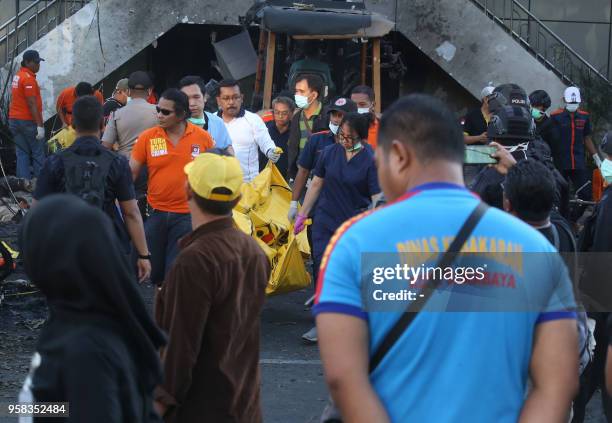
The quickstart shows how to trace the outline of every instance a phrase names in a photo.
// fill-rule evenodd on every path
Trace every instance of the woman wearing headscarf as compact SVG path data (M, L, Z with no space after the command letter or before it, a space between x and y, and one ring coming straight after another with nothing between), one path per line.
M116 240L111 221L102 211L87 204L76 197L62 194L50 196L39 203L25 219L21 234L21 243L26 273L46 297L49 309L49 318L42 330L32 362L31 370L20 396L20 401L51 402L69 402L69 418L56 420L45 418L45 422L58 421L97 423L133 423L161 421L153 410L152 391L161 380L162 374L158 353L159 348L165 344L165 337L152 320L137 289L137 284Z
M320 155L314 171L314 177L306 195L301 211L297 215L294 228L296 234L303 230L306 218L314 207L314 223L312 227L313 271L316 283L318 270L326 247L330 239L343 222L366 210L378 198L381 191L378 182L374 156L374 152L367 142L371 115L353 113L346 114L342 120L336 137L337 143L327 146ZM302 336L306 342L317 342L316 326Z

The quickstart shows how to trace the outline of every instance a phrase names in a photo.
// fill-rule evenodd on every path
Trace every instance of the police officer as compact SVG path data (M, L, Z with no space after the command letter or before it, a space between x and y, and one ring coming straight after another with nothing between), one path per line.
M559 131L558 147L552 150L555 163L565 178L571 181L575 190L579 190L578 195L582 200L591 200L591 188L585 185L589 180L589 173L586 164L585 156L587 150L598 166L600 161L595 147L591 138L591 125L588 113L579 109L581 101L581 95L578 88L572 86L565 90L563 98L565 105L564 109L557 109L550 115Z
M508 105L502 106L500 102L491 118L487 130L488 139L497 142L512 154L515 160L523 160L527 158L527 148L530 142L534 140L535 129L529 109L525 107L515 107ZM502 193L501 184L504 178L494 168L488 167L479 173L469 188L480 195L485 202L492 206L502 208ZM524 99L528 100L525 94Z

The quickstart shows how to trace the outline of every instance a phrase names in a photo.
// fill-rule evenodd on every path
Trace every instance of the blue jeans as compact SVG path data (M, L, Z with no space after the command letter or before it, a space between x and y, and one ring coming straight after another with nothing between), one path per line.
M17 160L16 167L16 176L19 178L32 179L32 177L37 178L45 158L44 153L44 140L36 140L37 130L37 124L33 121L25 120L9 119L9 127L13 135L14 141L16 145L16 156Z
M154 284L161 285L167 273L170 269L179 251L178 241L192 230L191 223L191 215L188 213L176 213L153 210L145 223L145 230L148 246L152 257L151 262L152 267L151 280Z

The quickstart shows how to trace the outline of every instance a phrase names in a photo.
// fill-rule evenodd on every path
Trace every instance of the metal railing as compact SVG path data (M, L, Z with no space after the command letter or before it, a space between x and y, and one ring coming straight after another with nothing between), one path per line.
M520 3L516 0L472 0L484 13L510 33L517 41L547 67L554 72L567 84L577 84L579 80L585 77L597 77L610 84L610 80L573 49L539 19Z
M21 10L12 18L0 26L0 67L5 65L29 46L52 30L64 20L72 15L90 1L86 0L38 0Z

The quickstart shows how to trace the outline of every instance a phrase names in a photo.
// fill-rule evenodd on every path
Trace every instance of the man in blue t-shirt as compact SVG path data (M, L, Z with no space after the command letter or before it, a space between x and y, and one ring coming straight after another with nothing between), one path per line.
M462 164L464 149L462 132L453 115L441 102L429 96L413 95L396 102L382 117L376 154L379 182L390 204L373 212L367 212L344 223L331 240L322 261L314 312L316 317L321 355L328 385L345 422L479 422L566 421L578 383L578 361L575 304L567 271L548 241L528 225L498 209L489 208L464 245L464 250L481 253L491 259L487 285L459 285L456 278L433 293L425 310L420 312L384 357L372 374L368 372L369 359L408 304L399 308L390 303L373 305L369 283L375 283L367 261L372 252L383 258L408 257L402 253L438 253L445 250L480 200L463 187ZM452 312L429 312L431 303L457 307ZM510 268L507 280L491 278L504 265ZM509 266L517 258L521 259L521 272ZM458 293L470 293L455 302L455 287ZM462 308L464 299L478 308ZM533 384L527 393L527 374ZM502 265L500 257L511 261Z

